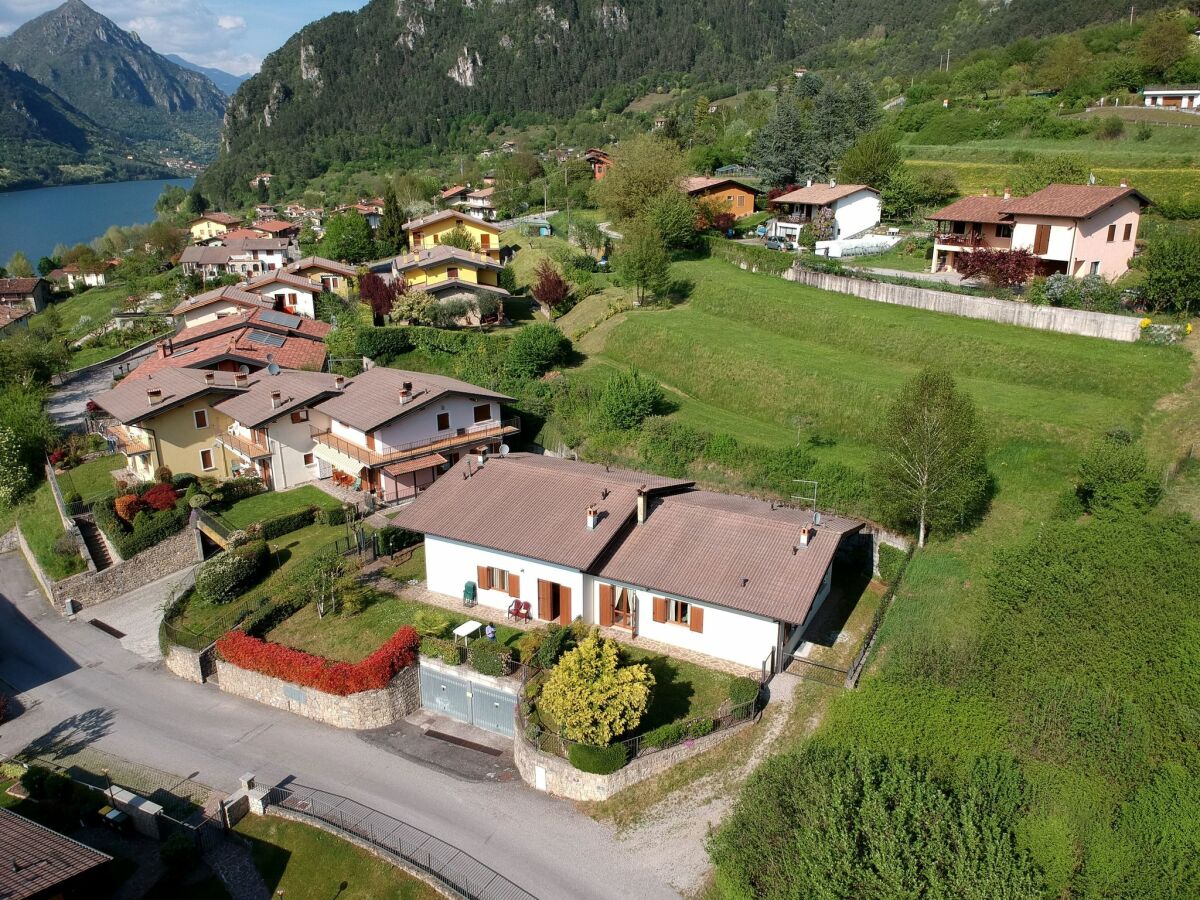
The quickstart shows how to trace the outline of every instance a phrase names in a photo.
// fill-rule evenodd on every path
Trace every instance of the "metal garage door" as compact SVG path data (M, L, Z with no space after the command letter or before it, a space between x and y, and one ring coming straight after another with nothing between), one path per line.
M422 707L462 722L509 737L514 736L515 695L480 684L467 678L422 665L419 669Z

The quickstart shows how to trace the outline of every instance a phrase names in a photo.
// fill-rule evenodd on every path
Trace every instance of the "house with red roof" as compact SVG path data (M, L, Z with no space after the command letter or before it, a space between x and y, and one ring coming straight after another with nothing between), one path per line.
M256 221L248 226L248 230L255 232L261 237L294 238L299 237L300 227L298 223L269 218Z
M1028 249L1038 260L1038 274L1065 274L1075 277L1097 275L1112 281L1125 273L1134 254L1141 212L1150 200L1124 182L1117 186L1053 184L1027 197L1015 197L1010 190L998 195L963 197L929 217L936 225L931 271L955 270L962 255L980 249Z
M604 177L612 163L611 157L605 150L598 148L589 148L583 155L584 160L588 162L592 169L594 180L600 180Z
M778 214L766 223L768 236L797 241L802 230L819 217L829 217L832 225L831 239L838 240L851 238L867 232L879 224L881 217L881 203L879 191L869 186L860 184L840 184L832 178L826 183L814 184L810 178L806 185L773 198L769 204Z

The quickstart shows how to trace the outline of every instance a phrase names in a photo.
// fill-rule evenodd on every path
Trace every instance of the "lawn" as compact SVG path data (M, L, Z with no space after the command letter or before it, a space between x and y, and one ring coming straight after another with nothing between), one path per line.
M109 454L88 461L80 465L56 475L60 489L64 496L76 491L84 500L90 500L107 495L115 490L115 483L111 473L124 467L122 457L114 454Z
M314 605L306 606L265 635L268 640L324 657L349 662L357 662L369 655L402 626L416 624L418 613L431 612L446 622L446 636L455 627L471 619L496 624L497 642L513 648L524 632L503 624L503 613L497 610L482 611L477 607L469 613L459 614L400 596L375 591L369 606L360 613L350 616L336 615L318 619Z
M230 528L241 529L253 523L313 506L323 509L336 509L341 505L340 501L318 488L311 485L304 485L287 491L271 491L252 496L239 501L218 515Z
M843 259L844 265L878 268L887 268L916 273L926 273L930 270L931 260L928 256L916 255L904 252L901 248L904 242L884 253L872 255L849 257Z
M178 626L196 633L218 637L220 631L230 627L241 613L256 609L266 601L282 601L288 599L292 581L305 562L346 535L346 526L315 524L281 536L269 542L276 568L263 580L236 599L226 604L212 604L191 598L175 621Z
M662 725L703 715L713 715L728 698L729 687L735 676L689 662L655 653L627 644L621 644L623 655L628 662L648 664L656 680L650 704L634 734L643 734Z
M58 331L65 338L78 339L108 321L116 310L120 309L130 291L126 285L116 285L89 289L79 294L52 304L31 319L31 324L57 317L59 324Z
M366 900L435 900L443 896L428 885L367 851L314 827L274 817L246 816L236 827L236 832L251 842L253 862L266 883L269 894L291 900Z
M22 533L34 555L49 578L56 581L82 571L86 568L82 558L77 552L63 553L56 549L56 542L65 534L61 518L49 484L44 479L34 491L16 509L16 517Z

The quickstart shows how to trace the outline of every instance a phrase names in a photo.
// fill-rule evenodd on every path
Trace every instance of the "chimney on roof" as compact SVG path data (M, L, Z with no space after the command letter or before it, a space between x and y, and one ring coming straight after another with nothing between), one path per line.
M837 183L835 179L831 177L829 180L829 187L832 188L836 187Z
M172 351L172 344L170 338L159 342L157 345L157 354L159 358L166 358L170 356Z
M593 504L588 507L586 511L586 522L588 530L593 530L596 528L598 521L598 508Z
M799 546L803 547L808 546L815 534L815 528L811 526L807 525L801 528L799 538Z
M341 375L336 375L334 381L334 385L335 389L340 390L344 389L345 381L345 377Z
M1012 193L1012 189L1010 186L1006 186L1003 193L1003 199L1007 200L1011 199Z
M643 485L638 488L637 497L637 520L638 524L642 524L646 521L647 513L647 495L646 486Z
M211 385L215 384L215 371L206 371L204 376L206 385Z
M807 187L811 188L813 184L813 179L809 177L806 181L806 187Z
M1126 177L1122 177L1120 181L1119 186L1124 189L1129 187L1128 180Z
M248 374L246 373L239 372L235 374L235 387L246 387L248 383Z
M163 393L161 389L155 388L147 389L148 406L152 406L156 405L162 401Z
M402 405L410 401L412 397L412 382L406 381L402 383L399 393L399 400Z
M283 404L281 391L277 390L271 392L271 401L272 409L278 409Z

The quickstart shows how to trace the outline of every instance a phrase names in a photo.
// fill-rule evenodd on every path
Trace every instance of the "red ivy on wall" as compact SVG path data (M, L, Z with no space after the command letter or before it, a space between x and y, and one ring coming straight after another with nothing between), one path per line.
M419 634L410 626L403 626L374 652L358 663L337 662L254 637L240 631L231 631L217 641L217 650L226 661L233 665L286 681L341 696L385 687L397 673L415 662L420 641Z

